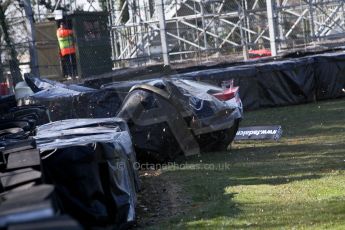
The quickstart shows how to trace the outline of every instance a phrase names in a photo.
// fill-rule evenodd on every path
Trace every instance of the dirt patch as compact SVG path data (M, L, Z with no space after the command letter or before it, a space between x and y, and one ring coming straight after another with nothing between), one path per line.
M142 181L142 191L138 194L137 217L137 228L143 228L154 225L159 221L160 222L177 215L183 213L183 211L190 203L188 199L182 195L181 187L172 181L167 176L163 175L160 170L153 171L154 170L140 171L140 177Z

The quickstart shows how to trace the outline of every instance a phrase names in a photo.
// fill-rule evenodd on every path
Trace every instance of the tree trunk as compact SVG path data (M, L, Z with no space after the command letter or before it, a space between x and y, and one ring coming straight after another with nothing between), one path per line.
M14 46L13 45L9 35L7 21L6 23L5 11L2 5L0 3L0 25L2 29L2 31L4 35L4 39L7 46L10 50L11 62L10 64L11 68L11 74L13 79L13 83L15 84L23 80L22 79L20 72L19 66L19 62L17 57L17 53Z
M4 72L2 60L2 50L1 41L1 37L0 38L0 82L4 82L5 80L4 76ZM1 36L1 32L0 35Z

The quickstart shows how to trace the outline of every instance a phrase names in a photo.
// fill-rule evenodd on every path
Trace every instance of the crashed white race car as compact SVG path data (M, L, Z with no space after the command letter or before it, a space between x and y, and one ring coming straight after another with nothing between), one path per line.
M117 116L127 121L140 162L161 162L173 160L182 153L187 156L192 155L199 154L200 152L225 150L235 137L243 113L242 104L239 94L239 87L220 88L209 84L189 80L173 79L163 79L133 86L125 99Z

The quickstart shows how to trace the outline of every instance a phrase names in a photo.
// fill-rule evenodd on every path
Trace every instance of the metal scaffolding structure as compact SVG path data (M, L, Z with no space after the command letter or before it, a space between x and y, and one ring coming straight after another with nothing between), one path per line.
M270 52L273 56L293 51L320 49L344 45L345 25L344 8L345 0L82 0L49 0L31 1L33 13L25 12L23 3L30 1L24 0L11 3L7 17L14 48L18 54L20 65L27 72L37 64L28 65L29 58L35 54L29 51L34 49L36 45L28 21L38 23L55 17L57 12L66 15L81 11L107 11L109 16L108 26L111 43L113 67L118 68L130 66L136 66L162 64L168 65L183 64L190 65L208 61L226 61L247 59L254 51L263 49ZM2 44L2 61L7 69L1 71L7 73L9 64L8 58L9 48L7 44Z
M344 17L344 0L227 0L107 0L107 8L110 14L109 18L112 42L114 63L118 66L147 64L154 63L161 63L166 55L169 61L182 61L187 59L196 58L200 59L230 55L242 55L246 58L249 50L268 49L275 55L288 50L306 47L336 39L341 39L345 32ZM164 12L163 18L160 12Z

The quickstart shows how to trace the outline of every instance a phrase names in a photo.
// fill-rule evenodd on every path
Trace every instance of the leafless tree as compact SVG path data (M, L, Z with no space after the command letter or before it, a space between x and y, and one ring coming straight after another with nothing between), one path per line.
M5 59L9 59L8 61L13 79L14 83L15 82L21 81L21 77L19 69L18 53L15 47L15 43L12 36L11 35L11 29L9 25L10 24L9 19L12 15L10 12L11 7L13 7L13 1L9 0L3 0L0 4L0 19L1 45L1 51L0 55L2 56L1 61L1 67L0 71L2 76L3 74L3 66Z

